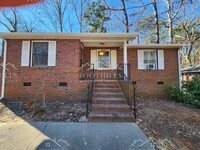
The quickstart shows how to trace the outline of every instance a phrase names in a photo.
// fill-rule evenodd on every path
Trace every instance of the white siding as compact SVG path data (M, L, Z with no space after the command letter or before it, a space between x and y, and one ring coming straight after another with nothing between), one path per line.
M22 47L21 62L21 66L29 66L30 60L30 41L22 41Z
M144 52L145 51L141 50L136 51L138 52L138 69L144 69Z
M48 66L56 66L56 41L49 41L48 57Z
M91 50L91 64L94 64L94 69L97 69L97 50ZM91 66L91 68L92 68L92 67Z
M110 57L111 61L110 60L111 63L111 69L117 69L117 51L115 50L111 50L111 59Z
M164 50L158 50L158 69L164 69Z

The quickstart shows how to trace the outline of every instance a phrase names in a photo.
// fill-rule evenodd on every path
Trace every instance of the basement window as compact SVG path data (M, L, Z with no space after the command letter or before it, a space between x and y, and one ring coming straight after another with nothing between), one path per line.
M31 86L33 84L30 82L25 82L24 81L23 86Z
M159 81L158 80L157 84L161 85L165 83L163 81Z
M59 82L59 86L63 87L67 87L67 82Z

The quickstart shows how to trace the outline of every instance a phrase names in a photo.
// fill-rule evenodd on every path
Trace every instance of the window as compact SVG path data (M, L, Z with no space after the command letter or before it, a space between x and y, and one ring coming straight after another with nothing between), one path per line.
M98 68L101 69L109 69L110 67L110 51L108 50L99 50L98 53Z
M32 57L32 66L37 67L49 66L48 65L48 42L33 42Z
M144 68L147 69L156 69L156 51L144 51Z

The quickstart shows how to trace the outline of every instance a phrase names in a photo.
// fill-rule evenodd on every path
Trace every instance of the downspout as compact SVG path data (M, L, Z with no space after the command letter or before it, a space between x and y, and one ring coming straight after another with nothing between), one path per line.
M6 40L2 40L4 41L4 45L3 60L2 75L2 80L1 95L0 100L4 98L5 88L5 84L6 70L6 62L7 48L7 41Z
M180 48L178 51L178 72L179 76L178 74L179 78L179 89L182 90L182 84L181 79L181 75L180 62Z

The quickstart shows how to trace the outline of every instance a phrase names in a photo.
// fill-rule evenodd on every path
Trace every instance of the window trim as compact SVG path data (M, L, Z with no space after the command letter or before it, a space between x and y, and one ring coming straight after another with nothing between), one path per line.
M158 70L158 62L157 49L144 49L143 52L143 56L145 52L150 52L154 51L155 53L155 68L153 69L146 69L144 61L146 59L143 59L144 70Z
M30 67L37 68L44 68L48 67L48 61L46 66L33 66L33 43L40 43L47 42L48 44L48 56L49 54L49 42L51 41L47 40L32 40L31 43L31 51L30 55L31 53L30 60ZM48 59L47 58L47 60L48 60Z
M97 65L97 70L110 70L111 68L111 50L109 49L97 49L96 52L97 50L96 56L97 54L96 58L97 56L97 63L96 61ZM99 68L98 63L99 59L98 58L98 52L101 51L108 51L109 53L109 68Z

